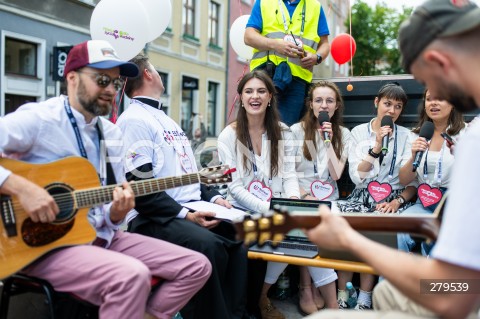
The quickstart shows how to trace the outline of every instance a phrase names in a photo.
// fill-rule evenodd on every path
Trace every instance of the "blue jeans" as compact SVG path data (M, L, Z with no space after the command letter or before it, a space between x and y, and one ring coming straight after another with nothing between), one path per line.
M281 121L290 126L298 122L299 122L305 103L307 84L306 82L294 77L290 83L284 91L280 91L277 93L278 109L280 113Z
M405 233L398 233L397 236L398 245L398 249L402 251L409 252L415 247L415 242L410 235L411 234ZM403 215L403 213L412 214L432 214L432 211L423 207L423 206L418 199L417 202L402 212Z

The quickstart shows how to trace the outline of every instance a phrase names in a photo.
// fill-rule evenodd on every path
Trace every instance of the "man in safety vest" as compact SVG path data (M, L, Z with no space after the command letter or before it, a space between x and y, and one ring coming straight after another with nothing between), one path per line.
M313 66L319 64L328 56L330 49L328 41L329 30L323 9L317 0L256 0L247 25L244 39L246 44L254 48L254 52L250 65L250 69L263 68L273 79L276 87L279 110L283 122L290 126L299 121L304 105L305 92L312 79Z

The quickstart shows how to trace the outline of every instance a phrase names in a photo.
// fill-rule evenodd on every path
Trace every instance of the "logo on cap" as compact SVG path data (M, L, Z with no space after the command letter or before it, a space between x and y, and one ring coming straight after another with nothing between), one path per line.
M106 57L110 57L115 59L119 59L115 53L115 51L113 49L109 48L102 48L101 51L103 56Z

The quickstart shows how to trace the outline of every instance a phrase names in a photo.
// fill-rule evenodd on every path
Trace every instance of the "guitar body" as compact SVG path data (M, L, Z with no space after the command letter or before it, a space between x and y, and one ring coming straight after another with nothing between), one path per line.
M89 223L87 217L89 208L83 208L76 210L72 192L76 190L99 187L100 183L96 170L88 160L80 157L71 157L45 164L32 164L9 159L0 159L0 165L9 170L48 190L50 194L55 195L56 201L61 211L53 223L33 223L18 201L17 197L2 196L0 202L0 279L5 278L23 268L44 254L54 249L62 247L89 243L95 239L96 235L95 229Z

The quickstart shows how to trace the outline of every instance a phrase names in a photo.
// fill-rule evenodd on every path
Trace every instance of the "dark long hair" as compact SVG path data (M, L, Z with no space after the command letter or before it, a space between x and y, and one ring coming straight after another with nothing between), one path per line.
M455 135L459 133L465 127L465 123L464 119L463 114L458 111L453 105L448 120L447 128L448 126L447 133L450 135ZM432 120L427 114L425 109L426 101L426 94L428 91L428 89L425 89L422 102L419 105L419 121L415 128L411 131L417 134L419 134L421 126L427 121L433 122Z
M263 70L255 70L244 75L240 81L237 88L237 93L240 95L236 125L237 144L239 142L243 145L248 146L250 137L248 127L248 119L246 111L242 104L241 96L244 87L249 80L256 78L264 83L268 91L272 96L270 102L270 106L266 107L266 112L264 120L264 125L270 145L270 171L271 177L278 175L279 163L278 143L282 138L279 113L277 107L277 103L275 95L275 88L272 80ZM250 169L247 164L247 156L243 153L243 165L246 171Z
M307 111L303 117L301 122L305 132L305 139L303 145L303 155L307 160L312 161L313 157L308 148L307 141L312 141L316 150L317 150L316 135L318 120L309 104L313 101L313 93L316 88L321 87L327 87L333 90L336 96L336 104L337 108L334 114L330 120L332 124L333 137L331 143L338 158L341 158L342 154L343 144L341 128L343 121L344 103L339 88L332 82L322 80L311 85L306 100Z

